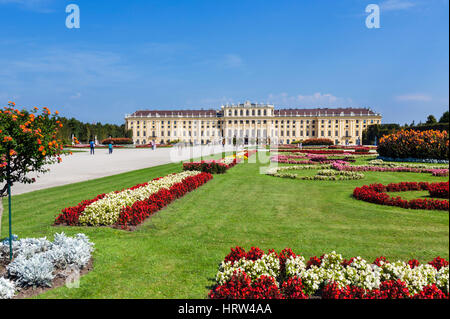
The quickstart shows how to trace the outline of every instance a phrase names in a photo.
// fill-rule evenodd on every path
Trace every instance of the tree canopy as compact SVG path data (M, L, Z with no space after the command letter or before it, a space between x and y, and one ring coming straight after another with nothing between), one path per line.
M15 108L15 103L9 102L0 112L0 197L6 196L8 178L11 185L17 182L22 183L33 183L35 180L26 175L31 172L46 172L45 165L61 161L61 157L63 146L61 140L57 138L58 132L63 126L58 116L58 111L52 114L50 110L45 107L38 113L39 109L36 107L31 111L23 110L21 111Z

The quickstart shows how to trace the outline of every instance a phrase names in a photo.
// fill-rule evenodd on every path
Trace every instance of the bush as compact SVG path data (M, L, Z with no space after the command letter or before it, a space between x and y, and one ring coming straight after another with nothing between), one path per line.
M392 134L383 136L380 140L378 147L378 152L382 157L403 158L434 159L448 159L449 151L449 139L447 131L437 131L431 130L419 132L414 130L403 130Z
M332 145L334 144L332 140L331 139L323 138L310 138L312 139L307 139L302 142L302 143L304 146L309 145Z
M355 148L354 151L356 153L367 153L371 150L370 149L369 147L357 147L359 148Z
M212 174L221 174L225 173L228 168L229 168L227 164L215 162L207 162L201 161L203 162L191 162L183 163L183 170L196 171L206 172Z
M101 141L101 144L105 145L111 143L115 144L116 145L133 144L133 142L131 138L108 138Z
M11 293L14 294L15 287L51 287L54 278L61 275L56 272L56 270L64 271L70 269L83 269L88 263L92 254L94 244L90 242L87 236L83 234L78 234L74 237L68 237L63 233L53 235L55 241L51 242L45 238L27 238L13 241L13 250L14 260L6 266L7 272L7 279L0 277L0 299L5 298L12 298ZM9 253L9 246L7 242L2 242L0 245L0 260L4 263Z

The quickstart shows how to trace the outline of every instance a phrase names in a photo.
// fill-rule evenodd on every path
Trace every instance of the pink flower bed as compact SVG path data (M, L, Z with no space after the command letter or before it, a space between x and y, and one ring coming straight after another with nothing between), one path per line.
M333 168L339 171L363 171L386 172L402 172L425 173L430 173L434 176L448 176L450 170L446 169L430 169L422 168L400 167L389 167L367 166L355 166L345 165L338 163L333 163Z

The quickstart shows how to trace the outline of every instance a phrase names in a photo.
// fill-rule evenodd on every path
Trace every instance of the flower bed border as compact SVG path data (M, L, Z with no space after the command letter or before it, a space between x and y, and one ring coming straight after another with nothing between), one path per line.
M441 183L413 182L403 182L401 183L392 183L387 185L377 184L365 185L361 187L356 187L353 192L353 197L356 199L372 203L383 205L394 206L409 209L441 210L449 210L449 200L425 199L421 199L405 200L398 196L396 197L392 197L385 192L415 191L424 190L428 190L435 185ZM448 187L448 181L447 183L447 189Z
M142 223L147 218L180 197L204 184L214 177L209 173L200 172L197 175L186 177L182 182L174 184L168 189L163 187L158 191L150 195L150 197L144 200L135 202L130 206L122 207L120 211L118 219L115 224L104 226L113 228L134 230L138 224ZM56 217L54 225L73 226L80 226L79 218L82 214L86 206L103 198L108 194L101 194L91 200L86 200L73 207L64 208L61 213ZM113 192L117 193L128 190L134 190L147 185L148 183L138 184L130 188ZM152 180L153 181L163 178L159 177ZM87 225L90 227L100 227L96 226Z
M354 257L347 260L335 252L312 257L307 261L303 256L295 254L291 248L285 248L279 254L271 248L267 253L257 247L253 247L247 252L241 247L237 246L226 256L220 265L216 278L216 284L208 294L208 298L213 299L308 299L312 298L335 299L403 299L407 298L424 299L448 299L448 268L449 262L439 256L435 258L427 264L421 265L418 260L412 259L407 262L398 261L391 263L383 256L378 257L371 264L360 257ZM404 277L396 274L397 267L400 272L409 270L411 274ZM426 274L424 280L413 274L414 269L421 275ZM375 277L369 278L371 272ZM348 275L341 278L344 272ZM434 277L429 279L428 274Z

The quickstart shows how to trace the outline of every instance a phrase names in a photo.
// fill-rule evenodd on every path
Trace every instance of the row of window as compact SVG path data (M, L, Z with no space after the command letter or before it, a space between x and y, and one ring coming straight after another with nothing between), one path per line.
M243 109L239 110L234 110L234 113L233 110L228 110L228 116L237 116L267 116L268 114L271 115L271 111L267 112L267 111L265 108L263 111L259 109L257 110L251 110L251 113L250 110L245 110L245 113Z

